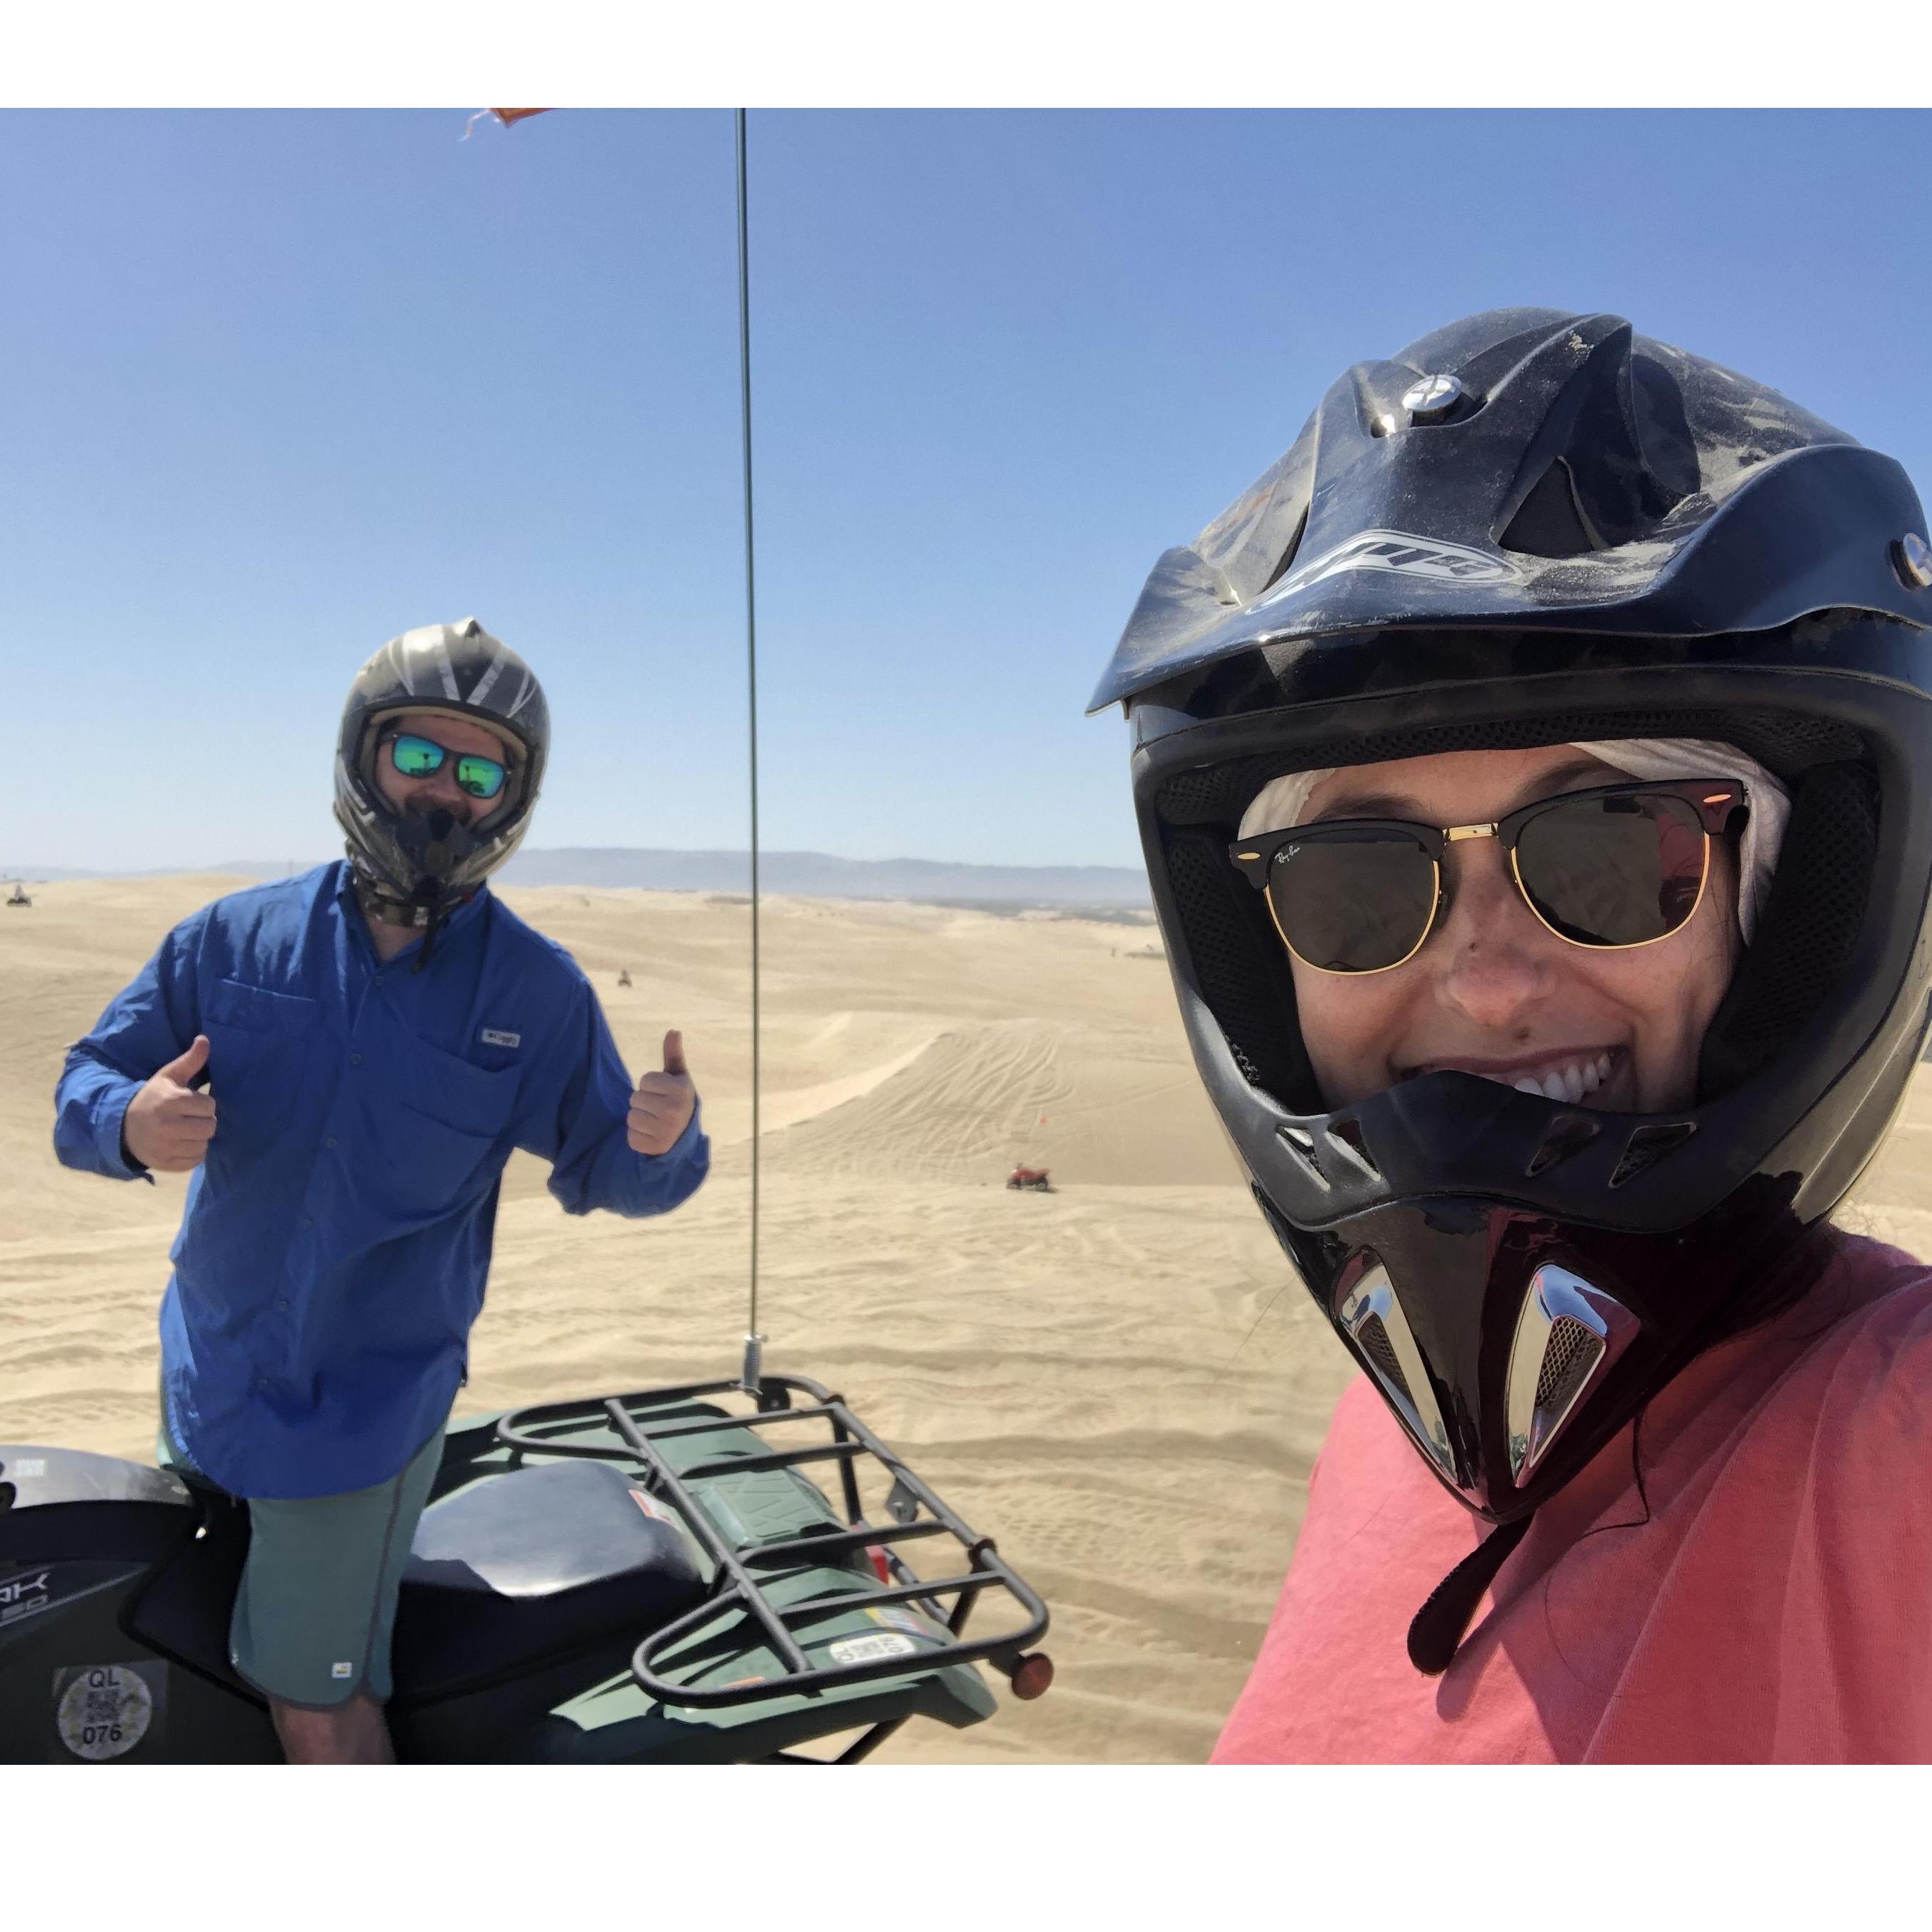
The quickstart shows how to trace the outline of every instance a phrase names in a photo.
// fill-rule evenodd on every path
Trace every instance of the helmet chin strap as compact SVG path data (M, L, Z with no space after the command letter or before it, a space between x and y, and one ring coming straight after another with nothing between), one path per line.
M1491 1530L1478 1546L1443 1579L1412 1620L1407 1634L1407 1652L1414 1666L1423 1674L1436 1676L1445 1672L1460 1647L1482 1598L1504 1562L1520 1543L1532 1520L1530 1514Z
M406 819L398 831L398 842L418 861L423 872L413 889L406 892L365 869L358 858L354 866L358 901L365 913L386 924L425 929L423 945L411 971L420 974L428 963L440 928L454 907L470 896L462 893L452 900L442 883L448 873L473 844L466 828L448 810L440 809Z

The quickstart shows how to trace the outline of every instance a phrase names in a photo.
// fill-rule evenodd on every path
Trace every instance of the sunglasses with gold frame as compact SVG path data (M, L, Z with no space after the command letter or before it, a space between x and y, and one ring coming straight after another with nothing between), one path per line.
M1522 806L1497 821L1444 826L1382 818L1324 820L1232 842L1230 862L1264 895L1275 929L1294 958L1315 971L1353 976L1391 970L1414 957L1432 933L1446 904L1442 859L1449 844L1492 837L1502 843L1516 889L1538 921L1558 938L1590 950L1623 950L1656 943L1682 929L1696 914L1708 879L1710 845L1749 805L1746 787L1735 780L1634 782L1557 794ZM1658 891L1645 902L1633 886L1586 863L1592 826L1641 817L1654 825L1659 855ZM1289 902L1289 874L1298 860L1305 880L1316 868L1302 855L1318 851L1328 907ZM1326 962L1308 956L1324 916L1330 929ZM1575 899L1580 875L1594 898L1587 924ZM1367 949L1361 964L1341 959L1338 944ZM1631 939L1605 936L1606 930L1638 932ZM1365 849L1376 848L1387 855L1371 862ZM1426 880L1414 859L1419 854L1429 866Z

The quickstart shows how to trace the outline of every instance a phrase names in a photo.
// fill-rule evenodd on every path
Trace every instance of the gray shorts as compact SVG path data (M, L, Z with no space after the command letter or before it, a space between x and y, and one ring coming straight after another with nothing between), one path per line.
M239 1676L268 1698L302 1708L332 1708L364 1691L380 1704L392 1696L391 1640L400 1584L415 1532L440 1461L444 1431L440 1426L401 1472L384 1483L353 1492L300 1500L249 1499L250 1543L230 1628L230 1661ZM164 1466L194 1469L168 1434L164 1402L158 1453Z

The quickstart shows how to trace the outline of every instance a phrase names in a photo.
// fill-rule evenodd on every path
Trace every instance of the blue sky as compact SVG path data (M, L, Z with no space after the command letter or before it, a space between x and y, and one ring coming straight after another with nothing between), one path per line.
M399 628L474 613L532 659L551 695L556 757L531 843L712 847L742 843L746 766L730 116L725 111L568 112L463 140L460 112L0 112L0 643L10 731L0 794L0 863L139 867L329 854L328 755L342 692L361 658ZM1927 113L1296 112L754 112L751 122L764 842L770 848L1014 863L1136 863L1120 722L1082 710L1154 557L1191 536L1281 452L1333 376L1462 313L1514 302L1602 309L1772 383L1932 482L1932 412L1922 368L1932 268L1916 239L1932 143Z

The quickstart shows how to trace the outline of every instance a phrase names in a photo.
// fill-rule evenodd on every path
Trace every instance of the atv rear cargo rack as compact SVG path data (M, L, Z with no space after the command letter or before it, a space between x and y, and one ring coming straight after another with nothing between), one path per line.
M527 1407L500 1418L496 1439L516 1454L588 1456L640 1466L644 1489L674 1508L714 1567L712 1592L703 1604L645 1636L632 1654L630 1670L639 1687L662 1705L709 1709L985 1661L1001 1671L1022 1700L1041 1696L1052 1682L1051 1660L1028 1648L1045 1634L1049 1617L1042 1599L998 1556L992 1540L975 1532L852 1413L841 1396L806 1376L761 1373L754 1390L732 1378ZM826 1527L763 1537L721 1516L719 1501L706 1492L717 1479L796 1469L801 1488L824 1504ZM664 1674L666 1655L734 1611L754 1621L771 1654L774 1670L725 1684L680 1682ZM903 1604L932 1620L930 1636L870 1640L891 1652L861 1660L817 1662L807 1654L810 1627L845 1614ZM1025 1616L1020 1628L970 1640L963 1633L976 1600L987 1591L1004 1592ZM957 1573L923 1579L903 1559L896 1546L950 1537L964 1558ZM856 1467L870 1459L891 1477L883 1524L866 1520ZM830 1437L796 1447L763 1447L773 1425L823 1423ZM836 1467L844 1527L831 1499L802 1472L814 1463ZM819 1570L806 1595L782 1603L766 1594L771 1583ZM600 1420L616 1441L607 1444L570 1441L562 1432ZM709 1398L755 1396L756 1412L725 1410Z

